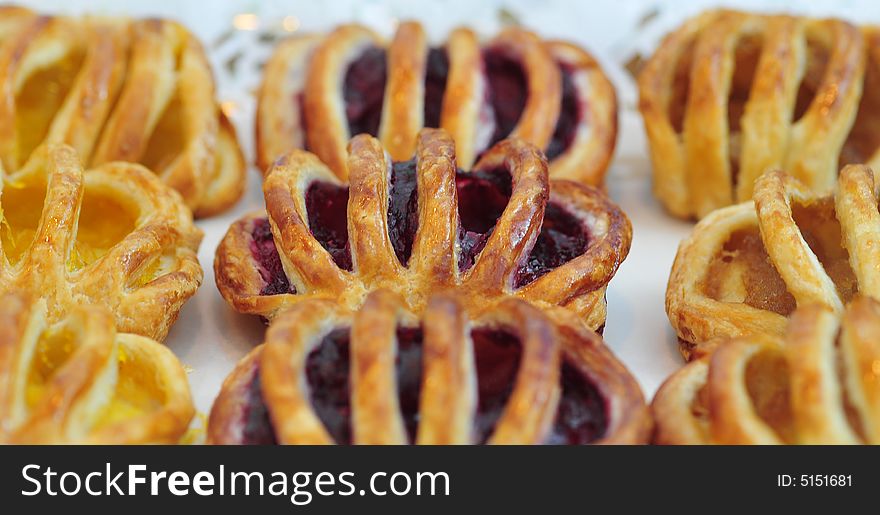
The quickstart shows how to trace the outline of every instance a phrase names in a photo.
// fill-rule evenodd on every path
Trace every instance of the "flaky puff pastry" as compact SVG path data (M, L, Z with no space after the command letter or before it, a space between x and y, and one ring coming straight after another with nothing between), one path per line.
M163 184L155 175L140 165L118 162L108 163L85 172L75 152L70 146L52 146L38 148L23 169L5 176L0 191L0 292L23 291L46 299L49 323L59 321L77 305L103 305L114 315L118 330L162 340L185 301L193 295L200 284L203 275L196 253L203 233L193 224L191 214L175 191Z
M21 293L8 293L0 296L0 443L31 444L110 444L176 443L186 431L194 412L185 371L171 351L155 341L141 336L116 332L113 316L100 306L77 306L55 323L48 322L46 302Z
M667 314L680 339L683 353L688 357L695 345L712 339L753 333L779 335L785 330L787 316L798 306L818 303L837 313L856 293L880 299L880 214L878 210L878 187L871 169L862 165L850 165L841 170L836 190L829 196L817 196L798 180L779 171L768 172L756 181L753 201L717 210L697 224L692 234L681 243L669 279L666 298Z
M212 73L201 44L182 26L172 21L153 19L43 17L21 8L1 8L0 19L14 18L15 22L0 24L0 159L7 173L23 168L40 144L67 144L74 148L88 167L114 161L128 161L145 165L181 194L187 206L198 216L210 216L231 207L243 193L245 163L233 128L217 105Z
M718 343L714 349L704 349L705 355L671 376L658 391L652 404L657 426L656 441L667 444L880 444L880 303L871 297L857 297L840 315L824 306L814 304L800 308L792 315L785 336L744 336Z
M408 160L415 154L418 131L424 127L441 127L451 134L456 143L461 167L468 169L486 149L507 136L523 139L546 151L550 159L550 177L601 185L616 142L617 106L615 90L592 55L570 43L540 40L535 34L519 28L506 29L488 41L481 42L473 32L462 27L453 31L444 45L431 47L420 24L410 21L402 23L389 43L369 29L358 25L344 25L325 35L298 35L281 42L266 66L258 98L256 126L258 167L268 171L275 159L297 148L312 151L344 181L348 176L346 146L350 138L363 131L379 138L394 160ZM372 120L364 125L364 116Z
M564 306L578 314L593 330L604 326L606 286L629 251L632 234L626 215L598 189L569 181L548 181L547 161L538 149L518 139L505 140L487 151L470 173L457 171L454 141L441 129L424 129L420 134L415 159L408 162L393 162L378 140L364 134L351 140L348 161L350 185L346 186L313 154L296 150L279 159L263 183L267 212L248 215L233 224L218 247L214 265L216 282L222 295L237 310L271 319L284 308L311 298L328 299L355 310L369 292L384 287L399 293L415 313L423 312L428 296L442 290L468 291L472 311L495 303L499 298L518 297L540 306ZM328 190L336 196L321 196Z
M371 293L361 309L353 314L327 300L304 301L274 320L267 333L265 343L246 356L229 376L213 406L208 427L208 442L220 444L249 444L262 443L305 444L349 443L362 444L437 444L644 443L653 427L640 390L634 379L605 346L603 340L564 309L545 313L518 299L506 299L476 319L469 315L461 298L450 294L433 296L421 318L412 315L399 295L384 289Z
M783 168L811 190L823 195L833 188L839 167L853 163L880 164L880 81L880 35L875 27L861 30L841 20L762 15L723 10L709 12L690 20L666 37L639 75L640 107L649 141L654 175L654 192L668 210L677 216L703 218L712 210L751 198L755 180L768 169Z

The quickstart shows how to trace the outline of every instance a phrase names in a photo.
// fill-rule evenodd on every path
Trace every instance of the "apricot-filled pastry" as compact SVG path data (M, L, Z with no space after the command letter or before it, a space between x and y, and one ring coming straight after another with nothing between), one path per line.
M134 20L119 18L42 16L20 7L1 7L0 18L0 162L7 173L23 168L40 144L66 144L72 146L89 168L116 160L144 164L182 195L186 205L198 216L208 216L224 210L236 202L243 192L245 165L233 128L218 106L211 69L200 42L182 26L172 21L155 19Z
M781 335L785 330L787 318L798 306L818 304L838 313L857 293L880 299L880 213L878 207L878 185L870 168L862 165L849 165L841 171L836 190L831 194L819 197L798 180L779 171L767 172L756 181L753 201L717 210L699 222L691 235L681 243L671 271L666 298L667 313L679 337L683 354L689 356L696 345L716 338L748 334Z
M718 342L716 346L700 348L704 355L670 377L657 393L652 406L657 425L656 441L668 444L880 444L880 303L871 297L858 297L839 314L825 306L815 304L799 307L792 316L784 335L751 335Z
M70 146L52 146L38 148L25 167L4 177L0 192L0 292L23 291L46 299L48 323L56 323L78 305L101 305L114 316L118 330L162 340L186 300L194 294L202 279L202 272L196 254L203 233L193 224L192 215L176 192L161 182L152 172L137 164L112 162L84 171L75 151Z
M479 309L507 297L518 297L540 306L564 306L578 314L594 330L605 324L605 288L629 250L632 228L624 213L596 188L569 181L549 181L547 161L536 147L517 139L504 140L485 153L469 173L457 169L453 140L441 129L422 130L414 159L393 162L378 140L365 134L352 139L348 158L349 184L344 184L315 155L296 149L278 160L263 182L266 212L250 214L235 222L219 245L214 263L216 282L224 298L238 310L271 319L285 307L313 298L326 298L355 310L369 292L384 287L399 293L414 312L421 314L430 295L442 290L469 291L470 309Z
M184 369L172 352L159 343L146 337L116 332L113 316L103 308L95 306L77 306L55 323L48 322L46 300L16 293L0 294L0 443L33 444L102 444L177 443L185 433L194 414L189 387Z
M225 381L209 417L208 442L219 444L404 444L463 444L476 443L531 444L645 443L653 427L638 384L594 331L590 331L569 311L556 307L544 312L519 299L506 299L476 318L470 315L460 297L444 294L431 297L422 317L412 315L399 295L384 289L372 292L356 314L321 298L302 302L275 319L267 332L265 342L243 358Z
M823 195L834 187L838 170L846 164L863 163L876 167L880 162L880 32L875 28L860 29L841 20L755 14L724 10L708 12L690 20L666 37L639 75L640 105L650 146L655 193L669 211L677 216L701 218L717 208L751 199L755 180L768 169L783 168L811 190Z
M570 43L542 40L533 33L517 28L506 29L488 41L482 41L471 31L461 27L450 34L445 44L431 46L420 23L403 21L389 43L366 27L346 24L325 35L299 35L281 42L266 66L258 98L256 127L258 166L267 171L276 158L296 148L312 151L343 181L348 177L346 146L351 137L363 133L378 137L395 161L406 161L413 156L420 128L444 128L455 140L460 167L469 169L482 153L506 137L518 137L541 148L550 160L550 177L569 179L600 186L616 142L617 119L615 90L592 55Z

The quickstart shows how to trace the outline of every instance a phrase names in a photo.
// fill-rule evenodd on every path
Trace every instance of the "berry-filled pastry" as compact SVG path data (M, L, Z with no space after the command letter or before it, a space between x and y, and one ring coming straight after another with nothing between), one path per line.
M172 352L156 341L138 335L117 333L112 315L103 308L95 306L77 306L55 323L48 322L46 300L16 293L0 294L0 443L31 444L114 444L177 443L185 433L194 414L189 387L184 369Z
M267 212L249 214L233 224L218 247L214 263L216 282L224 298L237 310L271 319L283 308L313 298L328 299L355 310L369 292L384 287L399 293L413 312L421 313L429 296L443 290L467 291L470 308L477 311L507 297L518 297L540 306L564 306L578 314L594 330L605 324L605 288L629 251L632 230L626 215L598 189L569 181L549 181L547 161L537 147L516 139L504 140L485 153L469 173L457 168L454 141L441 129L424 129L420 134L414 159L394 162L378 140L366 134L355 137L350 144L347 165L350 183L345 184L313 154L296 149L278 160L263 182Z
M0 191L0 292L23 291L46 299L48 323L56 323L78 305L101 305L114 316L118 331L138 334L162 341L184 302L193 295L201 282L203 274L196 253L202 236L179 194L161 182L154 173L137 164L112 162L84 171L76 153L70 146L52 146L37 149L24 168L4 177Z
M836 190L831 194L819 196L798 180L779 171L765 173L756 183L753 201L717 210L699 222L691 235L681 243L671 271L666 297L666 307L669 318L679 337L682 353L689 358L695 346L715 338L749 334L780 335L785 331L788 316L799 306L818 304L838 313L857 294L880 299L880 213L878 209L878 185L871 170L864 165L850 165L841 170Z
M519 299L507 299L474 318L457 297L446 294L432 296L421 318L412 314L400 296L383 288L370 294L361 309L354 314L328 300L314 299L300 303L275 319L267 332L266 341L241 360L225 382L209 416L208 442L218 444L473 444L529 444L645 443L653 426L641 392L635 380L605 346L601 338L564 309L554 308L544 312Z
M520 138L542 149L550 160L550 176L601 186L616 141L617 121L615 90L592 55L570 43L543 40L529 31L513 27L484 42L465 27L453 31L444 44L431 45L420 23L403 21L389 43L365 26L345 25L323 35L298 35L281 42L266 66L258 98L256 127L258 166L267 171L275 159L296 148L312 151L343 181L348 177L346 145L352 137L365 132L379 139L395 161L406 161L413 155L421 128L443 128L455 139L460 167L469 169L483 152L507 137Z
M876 167L880 162L880 32L875 28L859 28L840 20L757 14L722 10L709 12L692 19L666 37L639 75L640 107L649 140L654 177L654 193L675 216L702 218L715 209L751 199L756 178L769 169L782 168L819 195L832 190L839 170L846 164L863 163Z
M703 357L690 363L667 380L657 393L652 405L657 425L656 442L669 444L880 444L880 303L869 297L858 297L841 313L817 304L799 307L792 316L784 335L750 335L719 342L714 348L702 347Z
M182 26L169 20L84 17L42 16L19 7L2 7L0 11L0 163L8 174L24 167L40 144L67 144L74 148L88 168L114 161L142 163L181 194L187 206L198 216L209 216L231 207L243 193L245 165L234 129L217 105L213 75L201 44Z

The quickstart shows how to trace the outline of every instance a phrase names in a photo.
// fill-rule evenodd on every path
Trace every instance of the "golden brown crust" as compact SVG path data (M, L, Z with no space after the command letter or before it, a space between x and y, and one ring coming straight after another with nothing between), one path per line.
M407 21L401 23L394 38L387 47L377 35L362 26L342 26L325 36L296 37L280 44L267 65L260 91L257 120L258 164L267 171L275 158L294 148L306 148L315 154L344 181L347 176L345 146L350 138L340 86L349 64L371 45L387 50L388 68L380 127L377 135L394 160L407 160L413 155L418 131L424 127L425 79L429 46L420 23ZM482 51L498 52L521 66L526 83L527 95L524 108L510 136L522 139L543 149L547 148L556 127L562 100L561 66L572 72L578 112L576 132L572 142L551 166L551 175L600 186L616 141L616 99L612 85L591 55L569 43L541 41L535 34L519 28L508 28L481 46L477 36L469 29L459 28L451 33L443 49L449 62L440 115L439 126L451 134L457 145L460 165L467 170L491 144L496 125ZM306 118L321 121L304 125L297 101L298 77L306 78L304 93ZM280 131L278 136L269 133L270 128Z
M871 368L880 356L880 304L870 297L859 297L850 304L841 316L825 306L813 304L798 309L791 318L786 336L745 336L721 342L714 351L697 361L692 362L668 379L656 394L652 407L657 423L656 442L668 444L767 444L796 443L805 444L878 443L880 415L876 370Z
M57 321L77 305L98 305L106 307L115 317L118 330L162 340L186 300L193 295L201 282L202 272L196 254L202 235L177 193L161 183L152 173L138 165L115 162L84 172L73 149L66 146L52 146L35 150L26 167L6 177L3 184L3 228L7 236L0 248L0 291L23 291L47 299L49 323ZM17 202L15 195L30 191L40 194L45 190L45 198L25 197ZM108 227L103 221L109 217L119 220L119 226ZM80 215L87 210L89 214L87 221ZM130 217L131 227L122 225ZM26 221L33 220L33 228Z
M416 154L419 223L408 264L399 263L390 239L388 224L390 160L377 140L364 134L351 140L348 167L351 173L347 214L352 271L342 270L309 229L305 202L307 189L315 180L335 184L338 180L313 154L295 150L277 161L264 185L269 223L286 275L298 293L260 296L264 284L251 248L254 214L235 223L219 246L215 260L215 278L222 295L238 310L271 318L284 307L309 298L325 298L357 310L369 292L383 287L399 293L413 312L422 313L429 295L446 290L481 291L470 299L474 311L513 295L540 306L563 305L575 312L594 329L605 323L605 288L629 250L632 234L628 218L598 189L566 181L549 184L545 159L534 147L519 140L507 140L490 149L475 166L475 171L508 170L512 179L512 196L470 269L459 271L459 229L455 158L452 140L442 130L426 129L420 133ZM548 199L582 223L590 238L586 252L521 288L515 285L515 275L535 247Z
M0 80L0 94L4 99L0 112L0 158L7 173L24 167L35 149L42 144L66 144L73 147L89 167L120 160L144 164L182 195L186 205L201 217L216 213L234 205L243 191L245 165L234 133L214 100L214 81L201 44L181 25L167 20L133 20L118 18L83 18L27 16L16 33L0 38L0 64L5 71Z
M654 174L654 191L668 210L677 216L701 218L717 208L750 199L754 180L768 168L785 168L813 191L825 193L834 185L839 156L856 118L865 72L865 40L856 27L839 20L823 20L776 15L763 15L718 9L693 18L665 38L639 76L640 105L650 145Z
M477 380L471 331L476 328L503 329L518 337L523 351L510 396L487 441L491 444L532 444L544 442L552 431L561 391L560 366L562 358L595 386L605 402L608 423L605 433L596 443L645 443L652 425L638 384L603 344L602 340L564 309L550 317L526 303L516 299L507 299L474 318L467 311L464 296L446 294L431 297L420 324L423 334L422 373L415 444L473 444L477 399ZM313 409L305 374L306 358L330 331L350 327L351 426L353 443L400 444L408 442L396 384L396 332L398 328L419 326L419 320L408 311L402 298L388 290L378 290L370 294L361 309L353 314L344 308L322 300L300 303L276 318L267 333L266 343L246 357L228 378L212 410L209 433L218 435L214 443L236 442L237 432L228 430L241 422L245 390L243 386L251 380L254 366L260 366L263 399L270 414L272 428L280 444L326 444L334 441Z
M7 294L0 298L0 317L4 322L0 339L0 443L93 443L110 444L133 443L174 443L180 440L194 414L188 383L182 366L168 349L156 342L140 336L116 333L112 316L102 308L78 306L55 324L48 324L45 300L33 301L26 295Z
M755 279L756 270L741 267L736 261L737 250L727 247L745 232L758 240L764 266L778 278L777 294L788 298L792 307L818 303L838 313L855 290L863 295L878 296L876 271L880 268L880 259L875 242L880 240L880 214L878 210L878 189L871 169L860 165L849 165L841 171L837 190L830 196L817 196L797 180L778 171L768 172L755 182L754 201L716 210L697 224L692 235L681 243L672 268L666 293L666 308L671 322L682 342L683 354L689 355L688 346L719 337L733 337L752 333L778 335L784 331L787 312L776 303L750 301L750 282L760 282L759 287L771 287L769 278ZM714 279L710 275L728 277L713 292L709 285Z

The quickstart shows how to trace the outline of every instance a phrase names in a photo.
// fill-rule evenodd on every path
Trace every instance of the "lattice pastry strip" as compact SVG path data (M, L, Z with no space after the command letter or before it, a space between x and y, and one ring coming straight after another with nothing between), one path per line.
M547 315L518 299L507 299L477 319L469 318L460 298L449 295L432 296L421 320L410 313L398 295L386 289L371 293L355 315L323 299L301 303L274 320L267 333L266 343L242 360L224 384L211 412L208 440L214 443L354 444L583 443L637 443L645 440L651 429L637 384L605 347L600 338L563 310Z
M453 142L443 131L426 129L421 133L414 161L393 162L377 139L364 135L353 138L349 148L350 185L346 188L316 156L297 150L278 160L264 182L268 221L255 213L235 223L220 244L215 260L215 274L220 291L237 310L270 318L286 306L316 297L332 299L355 310L369 291L384 287L398 292L417 313L423 309L428 296L440 290L479 291L470 301L475 312L503 297L516 296L542 306L563 305L580 314L593 329L604 325L604 289L629 250L631 228L624 214L598 190L570 182L548 183L546 161L534 147L518 140L506 140L485 153L471 173L457 172Z
M751 198L755 181L766 169L785 168L810 190L823 194L833 188L839 164L862 163L876 165L880 159L880 138L874 136L880 105L873 90L880 68L876 29L861 30L841 20L762 15L722 10L712 11L690 20L666 37L639 76L640 105L650 145L656 195L674 215L701 218L717 208Z
M176 443L184 434L194 413L185 371L169 349L148 338L116 332L112 315L102 308L78 306L53 325L48 322L45 300L33 301L26 295L8 293L0 298L0 442L23 444L89 443L93 444Z
M452 32L444 46L431 47L420 24L403 21L389 43L369 29L358 25L343 25L328 34L296 36L281 42L268 63L258 97L257 133L258 165L268 171L275 159L298 147L314 153L344 181L348 176L346 145L351 137L364 132L377 137L395 161L409 160L415 152L418 132L424 127L441 127L456 140L460 165L469 169L490 146L507 137L521 138L546 151L551 160L550 173L553 178L567 178L599 186L615 144L617 124L615 91L592 55L565 42L545 41L522 29L507 29L484 43L471 31L460 27Z
M783 443L830 444L880 443L880 344L880 304L871 297L859 297L840 316L824 306L811 305L798 309L792 317L785 337L747 336L722 342L705 356L691 363L668 379L658 392L653 402L653 409L658 425L656 440L661 443L779 444Z
M199 216L207 216L229 208L243 192L245 164L233 128L214 101L214 85L210 67L200 44L185 28L171 21L94 18L47 17L25 12L14 28L0 29L0 65L5 72L0 80L0 137L0 160L8 173L22 168L41 144L71 144L90 167L117 160L142 163L181 193L187 205Z
M194 294L203 277L196 253L202 234L193 224L192 217L177 194L159 181L153 173L138 165L115 162L84 172L74 150L66 145L38 148L26 167L5 177L1 192L2 225L0 234L0 291L25 291L47 300L49 322L56 322L77 305L102 305L114 314L118 330L163 339L185 301Z
M755 200L715 211L697 224L692 235L681 243L669 280L666 303L668 315L681 340L683 353L688 356L692 346L722 336L733 336L751 333L782 334L788 316L798 305L821 304L837 312L857 293L878 298L877 275L880 265L876 242L880 240L880 213L878 209L878 189L872 171L864 165L849 165L842 170L835 193L827 196L812 195L803 184L779 171L767 173L756 181Z

